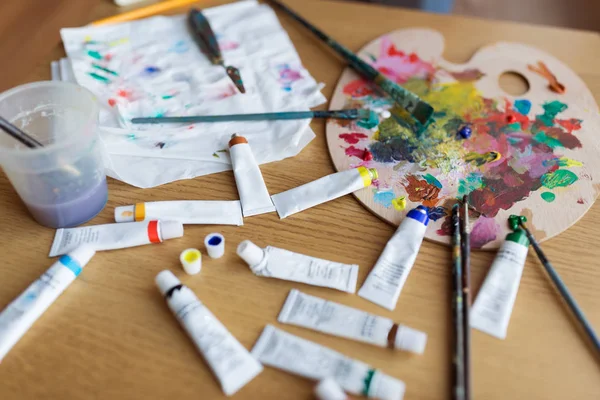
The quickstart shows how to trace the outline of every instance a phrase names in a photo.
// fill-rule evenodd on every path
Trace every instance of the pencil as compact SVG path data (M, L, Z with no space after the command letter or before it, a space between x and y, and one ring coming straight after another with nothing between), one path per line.
M114 23L130 21L154 15L167 11L185 6L189 4L199 2L199 0L167 0L154 4L116 15L93 22L90 24L96 26L110 24Z
M272 120L286 120L316 118L349 119L357 119L378 118L373 111L364 109L346 109L344 110L319 111L282 112L272 113L240 114L205 116L153 117L146 117L134 118L130 121L135 124L146 123L154 124L163 123L188 123L211 122L251 121Z
M510 215L509 222L512 229L515 229L515 222L518 221L518 225L524 230L530 242L542 264L558 290L565 301L583 328L598 354L600 355L600 341L592 326L564 283L557 272L546 257L538 243L525 224L527 220L525 216L520 216Z
M394 101L397 104L408 112L414 120L412 124L416 129L417 134L421 132L433 121L432 115L434 111L431 105L421 99L415 94L407 90L388 79L371 65L361 59L354 53L337 42L282 3L276 0L269 0L290 16L309 30L347 61L352 68L379 87L384 92L388 94Z
M470 307L471 300L470 295L470 238L469 215L469 209L468 196L463 196L462 229L461 235L462 243L462 264L463 316L464 338L464 369L465 391L465 399L468 400L472 399L471 387L472 383L471 378L471 350Z
M461 245L460 218L459 216L460 208L459 202L452 207L452 238L453 284L453 309L454 315L455 339L453 364L454 366L454 377L453 400L465 400L464 351L464 335L462 277L461 262Z

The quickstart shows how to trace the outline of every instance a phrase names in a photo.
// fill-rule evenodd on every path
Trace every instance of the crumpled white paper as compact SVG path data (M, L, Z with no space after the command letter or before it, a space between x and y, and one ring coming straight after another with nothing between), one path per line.
M203 10L217 36L226 64L239 68L247 93L239 93L221 66L214 66L200 51L188 29L185 15L159 17L105 26L61 29L61 34L76 82L95 93L101 105L100 120L100 134L106 150L105 159L108 175L138 187L145 188L231 169L227 146L231 134L238 133L247 138L259 165L297 155L314 137L309 120L175 124L130 124L132 117L234 114L293 111L303 111L325 102L320 86L303 67L292 43L270 7L250 0Z

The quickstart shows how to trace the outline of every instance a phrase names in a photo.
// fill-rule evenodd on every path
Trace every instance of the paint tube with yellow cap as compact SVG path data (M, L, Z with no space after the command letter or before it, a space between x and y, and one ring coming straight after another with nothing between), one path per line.
M356 288L359 265L342 264L270 246L263 249L248 240L245 240L238 245L237 254L247 263L254 274L258 276L268 277L326 287L355 294Z
M234 225L243 226L243 218L241 208L240 201L204 201L197 200L193 201L169 201L147 202L124 206L116 207L114 213L116 223L161 219L160 220L176 221L186 224Z
M361 167L356 168L328 175L317 180L275 195L271 197L281 219L315 206L351 193L371 185L372 181L378 178L377 169Z
M246 138L234 134L229 142L229 151L233 170L244 217L247 217L275 211L275 208L271 199L259 167Z

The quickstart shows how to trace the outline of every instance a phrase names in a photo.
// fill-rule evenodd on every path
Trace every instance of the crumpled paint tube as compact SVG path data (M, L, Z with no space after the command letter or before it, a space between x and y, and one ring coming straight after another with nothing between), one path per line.
M510 318L516 298L528 251L529 241L524 231L519 230L509 233L499 250L480 290L471 310L470 323L472 327L487 333L500 339L506 338Z
M172 272L165 270L156 275L155 280L160 292L164 297L170 309L196 346L219 381L223 391L227 396L231 396L262 372L263 367L238 341L227 329L207 308L196 296L192 290L182 284Z
M403 286L412 268L423 240L429 219L426 207L420 205L410 211L386 245L382 253L359 291L358 295L389 310L394 310Z
M402 400L405 390L405 383L383 373L360 361L348 357L331 349L293 335L278 329L271 325L267 325L251 352L254 357L265 365L280 369L313 380L320 380L331 377L347 392L356 395L364 395L370 398L385 400Z
M114 215L115 221L119 223L124 222L128 222L160 219L161 220L176 221L186 224L236 225L240 226L243 225L243 218L241 208L240 201L215 201L194 200L190 201L163 201L138 203L134 205L121 206L115 208Z
M234 134L229 143L230 150L229 151L237 188L241 203L244 217L246 217L275 211L275 207L271 199L259 167L246 138Z
M368 343L378 346L404 350L420 354L424 353L427 337L425 333L406 326L394 323L391 319L379 316L354 308L303 293L295 289L292 289L278 317L279 322L303 327L341 337Z
M371 185L372 181L378 178L377 170L373 168L367 168L359 167L329 175L303 185L272 196L271 197L281 219L315 206L367 187Z
M359 266L339 263L313 257L270 246L262 249L247 239L238 245L237 253L250 267L253 273L258 276L270 277L318 286L331 288L350 293L355 293Z

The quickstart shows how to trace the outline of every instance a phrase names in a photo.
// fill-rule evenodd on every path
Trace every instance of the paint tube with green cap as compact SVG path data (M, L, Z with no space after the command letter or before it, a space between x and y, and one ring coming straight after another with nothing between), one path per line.
M471 310L470 326L501 339L505 339L509 322L523 270L529 246L529 241L524 231L517 227L514 232L509 233L498 252L494 261Z
M361 395L380 400L402 400L405 390L405 384L401 381L385 374L360 361L356 360L316 343L298 337L276 328L271 325L267 325L251 352L254 357L263 364L314 380L321 380L327 378L333 378L342 389L350 394Z

